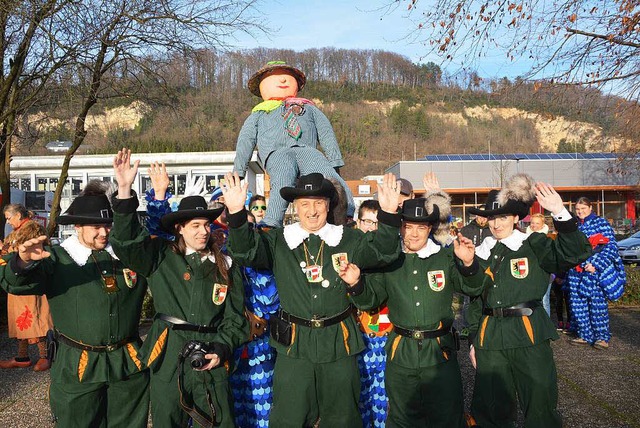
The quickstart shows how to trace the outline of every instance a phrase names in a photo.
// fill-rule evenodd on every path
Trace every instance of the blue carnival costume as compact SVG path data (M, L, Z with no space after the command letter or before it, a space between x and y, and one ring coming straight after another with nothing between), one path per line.
M567 277L570 290L570 301L572 313L572 328L577 328L577 336L592 344L599 340L609 342L611 335L609 328L608 299L615 300L621 296L626 282L626 277L624 267L619 255L613 230L606 220L592 213L579 223L579 230L590 238L600 234L606 243L598 244L591 239L594 250L592 256L579 266L569 271ZM596 268L596 273L590 273L582 270L588 262Z
M358 364L360 371L361 388L360 401L359 405L363 423L363 427L384 427L387 416L388 400L385 388L384 376L386 365L387 356L385 351L385 347L387 340L387 335L379 336L375 334L362 332L365 345L365 350L358 356Z
M268 320L270 315L276 312L280 304L273 275L270 271L243 267L242 272L245 295L245 307L253 316L249 315L251 323L252 340L234 351L235 370L229 378L234 400L234 412L236 426L244 428L267 427L272 403L272 395L273 373L276 355L275 351L269 344L269 333L266 322L260 320ZM172 211L168 200L172 195L167 191L165 200L156 200L153 189L146 192L147 210L147 219L146 226L150 233L173 241L173 236L161 231L159 220L163 215ZM218 224L212 224L212 230L221 229L227 234L226 228ZM221 193L215 189L211 200L217 199Z

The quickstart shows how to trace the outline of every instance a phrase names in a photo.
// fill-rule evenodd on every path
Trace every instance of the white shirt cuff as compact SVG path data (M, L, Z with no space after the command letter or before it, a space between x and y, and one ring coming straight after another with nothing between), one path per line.
M571 219L572 217L568 210L567 211L566 207L557 215L552 215L553 219L557 221L566 221Z

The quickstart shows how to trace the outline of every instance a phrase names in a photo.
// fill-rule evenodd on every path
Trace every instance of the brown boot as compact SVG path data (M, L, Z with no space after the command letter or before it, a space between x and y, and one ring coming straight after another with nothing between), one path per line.
M33 370L36 372L49 370L51 366L51 365L48 359L44 358L40 358L33 367Z
M26 368L31 366L32 364L30 358L25 361L19 361L15 358L13 359L0 361L0 369L17 368Z

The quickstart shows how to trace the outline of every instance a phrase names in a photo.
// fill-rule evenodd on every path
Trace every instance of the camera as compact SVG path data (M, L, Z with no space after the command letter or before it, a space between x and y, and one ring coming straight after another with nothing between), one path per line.
M212 353L208 345L205 343L193 340L186 343L179 355L183 360L188 360L192 368L197 369L201 368L209 363L210 360L205 358L205 354Z

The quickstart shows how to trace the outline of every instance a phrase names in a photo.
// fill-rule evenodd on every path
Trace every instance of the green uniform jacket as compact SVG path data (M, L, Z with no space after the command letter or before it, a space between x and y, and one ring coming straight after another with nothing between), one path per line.
M430 240L427 249L440 248L438 252L421 257L420 253L402 253L398 260L380 272L368 273L363 276L365 285L362 293L351 296L353 300L360 309L367 310L376 308L386 301L389 309L389 319L393 324L406 329L419 330L435 330L441 327L450 327L453 323L452 298L455 291L474 296L481 292L483 276L476 261L470 268L465 268L455 256L452 247L442 248ZM424 339L419 350L419 341L399 335L392 330L386 345L388 360L404 367L413 369L433 366L448 360L455 347L453 336L449 334L435 339Z
M34 294L47 296L55 328L70 339L90 345L101 346L117 343L125 338L138 338L138 327L143 299L147 288L146 280L138 275L129 288L126 283L123 272L124 266L106 251L94 251L93 255L99 266L90 257L85 265L79 266L61 246L46 249L52 253L50 257L35 263L24 270L18 268L14 259L15 253L5 257L10 262L0 268L0 283L3 289L10 293L20 295ZM55 361L52 366L51 377L53 382L63 382L72 377L83 383L120 381L144 368L137 357L138 343L134 342L111 352L98 352L84 351L60 342ZM107 293L100 272L107 276L115 272L117 292Z
M147 278L154 300L156 312L179 318L193 324L216 327L216 333L204 333L172 330L171 325L159 319L155 320L141 350L141 360L150 367L154 375L165 381L170 381L177 367L178 354L189 339L221 344L227 347L227 355L221 355L222 360L249 338L249 325L243 314L243 290L242 279L234 263L229 272L232 282L230 286L218 271L216 264L207 259L200 263L198 254L183 256L173 252L168 241L160 238L152 238L140 224L136 212L138 202L136 197L128 199L113 198L114 224L110 237L114 249L123 262ZM214 304L214 284L229 285L223 304Z
M311 264L302 243L292 250L285 241L284 232L287 228L272 229L266 232L250 231L246 222L245 210L229 216L229 251L234 259L257 268L273 269L282 309L291 314L306 319L314 317L329 317L339 314L349 307L350 301L347 295L347 285L342 281L333 265L334 257L341 253L347 253L348 261L364 268L381 267L397 259L399 252L399 229L400 219L398 215L379 212L380 227L378 231L365 234L359 230L342 227L342 236L337 245L331 246L325 242L322 258L322 274L326 287L319 283L310 283L303 272L301 263ZM341 322L327 327L314 329L294 324L292 344L288 348L271 339L270 344L280 353L284 353L293 358L303 358L315 363L326 363L359 353L364 349L364 343L354 317L349 317ZM310 255L317 258L322 240L317 235L312 234L304 241ZM339 226L327 225L335 228Z
M473 344L478 349L499 350L531 346L539 344L548 339L556 340L558 335L554 326L541 304L535 308L531 316L499 317L482 315L482 300L487 308L509 307L514 305L531 301L541 301L548 287L550 273L565 271L587 259L591 253L591 247L583 233L578 230L576 220L556 221L557 238L554 240L541 233L534 233L524 240L518 250L513 251L500 241L495 244L486 260L480 259L482 269L485 273L483 296L470 304L469 317L471 337L475 337ZM523 235L521 231L515 231L512 233ZM477 254L481 253L479 247Z

